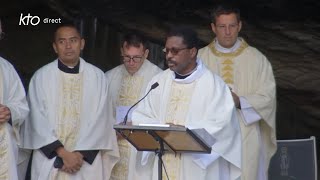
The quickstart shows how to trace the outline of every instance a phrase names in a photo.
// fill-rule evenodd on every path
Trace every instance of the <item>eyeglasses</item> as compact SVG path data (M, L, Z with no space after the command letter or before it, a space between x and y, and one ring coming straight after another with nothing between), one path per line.
M163 51L167 56L169 53L170 51L172 55L176 55L181 51L187 49L191 49L187 47L185 48L164 48Z
M141 62L141 61L143 58L143 56L122 56L123 60L123 62L130 62L131 60L136 63Z

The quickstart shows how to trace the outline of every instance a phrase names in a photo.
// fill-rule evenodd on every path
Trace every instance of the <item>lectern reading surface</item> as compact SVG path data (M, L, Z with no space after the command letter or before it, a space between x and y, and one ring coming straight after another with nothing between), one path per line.
M178 126L170 127L148 126L140 126L118 125L114 125L114 129L120 134L128 141L139 151L153 151L157 154L159 158L158 165L158 179L161 180L162 178L162 156L164 152L185 153L204 153L211 154L211 147L215 141L213 137L204 129L195 129L191 130L187 128Z
M114 125L114 129L126 139L139 151L154 151L160 149L159 138L164 142L166 146L165 151L170 150L176 153L184 153L188 152L195 153L211 153L211 147L215 141L208 132L203 129L190 129L183 127L168 127L146 126L138 126L118 125Z

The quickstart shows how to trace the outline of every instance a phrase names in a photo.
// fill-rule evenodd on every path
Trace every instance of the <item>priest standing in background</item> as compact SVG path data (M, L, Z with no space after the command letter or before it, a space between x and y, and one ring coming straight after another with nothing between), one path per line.
M108 105L107 104L108 112L108 120L112 120L114 124L122 123L127 112L130 107L143 97L146 90L146 86L152 78L162 70L147 59L149 51L147 41L144 36L136 33L129 33L123 36L121 51L122 62L124 63L106 72L106 74L108 85L108 99L107 97ZM111 180L128 180L133 179L135 172L135 167L134 162L136 151L126 140L118 136L118 142L120 154L120 161L117 163L112 171ZM129 112L127 124L131 124L131 117ZM130 156L130 151L134 151L132 156Z
M0 57L0 179L11 180L18 180L18 153L19 151L18 146L20 143L20 138L19 131L20 127L24 121L27 117L29 110L26 98L25 90L19 76L13 66L6 60ZM3 34L1 20L0 23L0 39L2 39Z
M248 45L246 41L238 36L242 26L240 18L240 11L234 6L230 4L222 4L213 9L211 20L212 19L211 27L216 36L209 45L199 50L199 56L212 72L216 73L221 76L230 89L237 109L237 113L242 133L242 180L267 180L268 168L270 160L276 150L275 116L276 108L276 86L271 64L263 54L255 48Z
M106 112L107 82L103 72L80 57L80 53L84 46L85 42L76 27L72 25L62 25L55 31L54 38L53 47L58 56L57 59L37 70L30 81L28 99L31 111L29 120L24 127L24 148L29 148L34 149L31 172L31 179L36 180L59 179L70 180L87 180L91 179L100 180L104 180L109 179L112 168L118 159L118 149L116 141L116 134L112 127L113 122L108 121Z
M184 27L177 27L169 32L167 36L164 50L169 69L160 73L153 78L147 87L146 92L155 82L160 85L152 90L132 114L132 121L133 125L138 125L141 123L151 123L170 124L184 126L190 128L204 128L217 141L212 147L211 154L193 154L189 153L181 154L177 154L166 152L162 157L166 171L163 170L163 179L178 180L234 180L240 178L241 168L241 139L239 125L236 115L234 103L229 89L222 79L208 70L197 56L198 48L198 40L197 35L192 29ZM137 157L136 168L138 173L148 175L141 180L156 180L158 176L157 170L158 158L156 158L154 152L150 154L141 156L140 161Z

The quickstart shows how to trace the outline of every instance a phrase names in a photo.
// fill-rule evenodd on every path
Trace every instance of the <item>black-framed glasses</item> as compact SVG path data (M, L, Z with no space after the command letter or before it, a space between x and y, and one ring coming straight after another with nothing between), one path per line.
M169 53L169 51L172 55L176 55L181 51L187 49L191 49L187 47L183 48L164 48L163 51L167 56Z
M136 63L141 62L144 57L142 56L122 56L123 62L130 62L131 60Z

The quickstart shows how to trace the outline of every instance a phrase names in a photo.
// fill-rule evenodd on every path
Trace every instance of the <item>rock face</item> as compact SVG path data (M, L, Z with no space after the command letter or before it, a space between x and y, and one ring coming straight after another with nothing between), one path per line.
M320 7L320 3L315 0L310 0L302 2L294 2L287 0L270 1L264 0L253 1L247 0L243 0L238 2L243 18L243 27L241 34L251 45L256 47L264 53L272 63L277 83L278 91L278 95L285 97L315 118L320 119L320 41L320 17L316 12ZM50 7L69 19L75 19L83 17L97 17L98 20L124 32L126 29L135 30L143 33L156 43L163 44L164 37L166 32L169 28L178 24L182 24L192 26L198 33L202 41L203 45L207 44L213 37L210 27L210 8L220 1L205 0L200 2L188 0L179 0L175 1L165 0L152 2L144 0L138 2L125 0L116 1L100 0L74 2L70 0L65 1L55 0L50 0L48 3Z
M320 84L320 47L319 49L320 27L316 21L308 21L306 22L292 22L262 23L253 27L250 24L247 30L246 28L243 33L247 36L248 41L262 51L268 57L272 64L277 82L277 87L279 88L278 95L287 97L294 103L311 114L313 116L320 118L320 88L318 88Z

